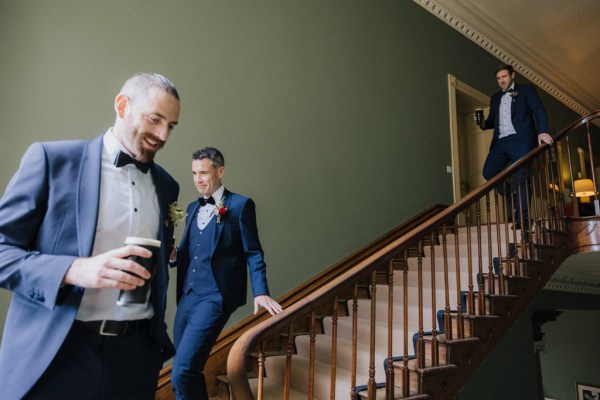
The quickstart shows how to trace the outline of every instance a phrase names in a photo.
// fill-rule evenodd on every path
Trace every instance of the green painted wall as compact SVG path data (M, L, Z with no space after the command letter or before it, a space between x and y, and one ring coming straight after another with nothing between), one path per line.
M545 331L544 341L546 345L545 351L541 354L542 368L544 379L545 394L549 397L556 399L564 399L575 398L575 388L576 382L600 387L600 375L598 371L598 360L600 360L600 347L596 344L600 327L600 310L567 310L553 323Z
M428 206L452 201L451 176L445 171L450 159L447 75L452 74L462 81L489 94L497 90L493 70L500 62L414 3L407 1L312 0L300 1L261 0L250 1L64 0L0 0L0 69L3 79L0 100L0 164L0 186L3 190L18 165L21 156L31 141L96 137L114 123L113 100L122 83L135 71L159 71L174 81L182 98L181 122L157 160L181 182L180 202L186 204L197 197L190 178L191 151L210 144L221 149L227 160L225 186L256 199L261 238L267 259L272 296L279 296ZM553 132L573 121L575 115L549 96L544 96ZM4 290L0 294L0 314L5 314L10 294ZM230 325L251 313L249 305L233 315ZM174 294L168 312L173 318Z

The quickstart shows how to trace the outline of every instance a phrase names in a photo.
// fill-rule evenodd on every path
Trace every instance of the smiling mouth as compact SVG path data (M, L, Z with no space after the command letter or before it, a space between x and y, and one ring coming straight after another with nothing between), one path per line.
M149 139L145 139L146 143L150 146L151 149L155 150L159 150L163 145L163 143L161 142L154 141Z
M148 136L144 137L144 141L148 147L150 147L151 150L156 151L160 150L164 145L164 142L150 135L146 135Z

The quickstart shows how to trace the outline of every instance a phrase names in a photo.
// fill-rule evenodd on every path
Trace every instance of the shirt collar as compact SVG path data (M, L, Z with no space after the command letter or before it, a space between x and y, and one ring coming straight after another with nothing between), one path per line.
M224 194L225 187L222 185L212 194L213 199L215 200L215 204L218 205L222 199ZM204 196L205 198L207 197L205 196Z
M515 85L514 81L509 88L505 91L503 91L503 94L506 94L510 92L508 91L514 91Z
M106 151L108 155L110 160L115 160L120 150L126 153L131 155L117 139L114 134L110 127L104 135L103 140L103 144Z

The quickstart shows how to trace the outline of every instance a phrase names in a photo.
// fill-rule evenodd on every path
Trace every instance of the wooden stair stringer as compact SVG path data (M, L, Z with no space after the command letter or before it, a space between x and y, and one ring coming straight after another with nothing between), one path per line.
M528 288L519 288L519 295L490 295L494 316L481 316L463 315L464 320L469 323L473 338L450 340L438 339L439 345L447 346L445 353L449 364L437 367L428 367L417 370L420 392L429 395L432 400L452 400L464 385L481 365L514 324L530 302L544 286L547 281L565 258L563 249L553 245L544 247L544 260L521 260L529 266L529 270L536 275L536 279L529 280ZM554 254L549 251L554 250Z

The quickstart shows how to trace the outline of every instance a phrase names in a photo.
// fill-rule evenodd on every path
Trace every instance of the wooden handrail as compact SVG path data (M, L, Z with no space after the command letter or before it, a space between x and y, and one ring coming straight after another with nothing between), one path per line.
M394 240L410 231L420 224L443 210L446 206L437 204L429 207L421 211L411 218L382 235L343 259L333 264L318 274L276 299L285 309L323 285L339 276L354 266L358 262ZM213 389L214 383L218 375L226 374L226 359L233 344L245 331L270 317L264 310L256 315L252 315L242 320L221 334L213 347L210 357L204 371L209 389ZM174 398L170 383L171 365L168 365L162 369L159 379L156 400L170 400Z
M429 220L419 223L411 230L396 237L390 238L379 246L374 246L373 251L363 257L349 258L343 271L328 274L324 285L309 293L304 290L298 292L301 296L291 295L290 299L296 299L282 313L248 329L232 346L227 363L227 372L232 398L236 400L248 400L253 399L246 373L250 352L276 332L285 332L298 317L311 314L314 319L314 310L347 291L349 286L374 279L376 271L384 271L394 259L402 259L407 249L414 243L422 243L422 239L431 236L442 228L445 236L446 228L454 229L458 216L475 204L479 210L480 201L485 200L487 205L487 228L489 233L487 246L491 248L490 203L490 195L494 196L496 220L502 221L496 188L507 181L512 185L513 177L532 165L534 160L542 164L552 146L544 145L535 148L522 158L456 203L434 215ZM498 256L502 257L506 251L509 269L513 269L512 262L518 267L519 259L524 260L533 253L532 240L525 231L520 231L521 253L514 261L509 259L510 250L507 242L503 251L502 243L498 243ZM552 208L559 203L553 191L554 200L551 207L550 199L546 199L548 210L538 210L532 207L529 218L533 218L532 213L541 213L545 216L537 219L547 221L535 233L538 237L538 244L543 242L542 234L554 224L552 212L559 212L558 218L565 217L563 212ZM600 116L600 110L579 119L554 136L556 142L566 138L580 127L587 126L589 136L589 123ZM536 188L535 184L525 193L518 191L515 197L530 197L536 194L544 205L549 177L547 171L543 177L533 177L541 188ZM499 261L501 271L498 287L491 281L490 287L504 295L503 263ZM504 222L505 235L518 238L514 223L511 232ZM458 319L459 339L462 331L462 321L460 315ZM496 234L499 238L502 232L500 224L496 224ZM481 232L481 217L477 215L477 230ZM457 268L458 277L456 284L460 293L460 274ZM456 246L456 262L458 266L458 246ZM369 388L369 397L374 399L371 388ZM471 258L470 249L471 243L469 238L469 261ZM462 307L458 298L459 315ZM446 325L447 335L452 333ZM419 244L419 254L424 250ZM420 281L419 296L422 295ZM504 218L507 211L504 206ZM425 362L420 358L419 363ZM541 189L543 181L545 186ZM421 331L422 321L419 325Z

